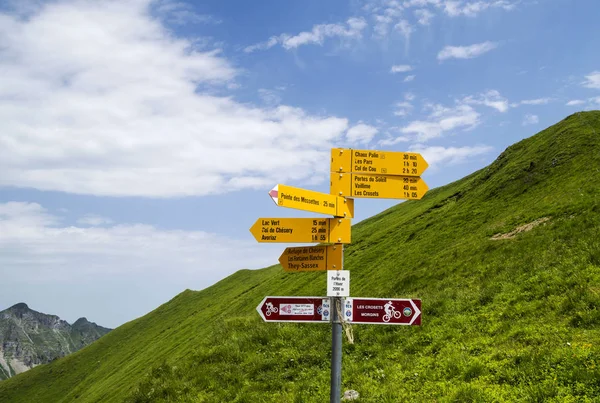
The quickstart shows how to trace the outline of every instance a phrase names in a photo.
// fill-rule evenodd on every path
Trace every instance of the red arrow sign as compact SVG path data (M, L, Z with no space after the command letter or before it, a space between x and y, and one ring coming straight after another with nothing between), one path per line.
M283 297L271 296L267 296L261 302L256 309L265 322L307 322L328 323L330 319L331 311L329 298L317 297L291 297L287 296Z
M369 298L345 298L344 311L344 317L347 322L359 324L408 325L421 325L421 299L391 299Z

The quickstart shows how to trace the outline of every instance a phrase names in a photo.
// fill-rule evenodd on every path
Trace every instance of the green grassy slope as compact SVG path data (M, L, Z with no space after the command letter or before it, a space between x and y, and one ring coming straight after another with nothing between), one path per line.
M344 341L343 388L358 390L361 402L591 402L600 400L600 136L600 111L572 115L554 126L509 148L490 166L447 186L431 190L422 200L403 203L353 227L353 243L346 248L345 265L352 273L351 295L359 297L415 297L423 299L422 327L352 325L354 344ZM200 292L186 291L147 315L118 328L79 352L0 383L0 402L156 402L179 401L210 402L328 402L329 380L330 326L323 324L275 324L262 322L254 309L265 295L324 295L326 277L321 273L284 273L278 265L257 271L243 270ZM508 239L490 240L494 234L505 233L547 216L545 223Z

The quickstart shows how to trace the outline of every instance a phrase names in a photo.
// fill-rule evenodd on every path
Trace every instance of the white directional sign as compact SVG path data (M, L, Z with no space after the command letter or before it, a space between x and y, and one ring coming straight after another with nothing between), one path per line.
M346 270L340 270L336 271L327 271L327 296L341 297L345 297L349 296L350 286L350 272Z

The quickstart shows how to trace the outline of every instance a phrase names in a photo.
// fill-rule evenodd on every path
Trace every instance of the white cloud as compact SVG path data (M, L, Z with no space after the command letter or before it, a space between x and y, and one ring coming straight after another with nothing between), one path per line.
M394 104L394 115L402 117L409 115L413 109L413 105L410 103L415 99L415 95L409 92L404 94L404 101L401 101Z
M404 3L403 3L405 7L424 7L429 5L436 6L440 6L443 0L404 0Z
M441 105L428 105L432 111L426 120L416 120L401 128L400 133L407 135L415 135L418 142L424 142L441 136L446 132L458 129L462 129L467 130L476 127L480 122L479 118L480 116L471 106L464 104L459 104L454 107L449 108Z
M400 2L393 0L395 1L389 1L382 5L382 7L374 7L376 8L365 10L371 13L375 22L373 29L376 37L383 38L388 35L390 25L402 15L404 7Z
M303 32L297 35L290 37L284 37L282 41L282 46L286 49L292 49L307 44L322 44L325 38L331 37L350 38L359 38L362 36L362 32L367 25L366 21L362 18L351 18L347 20L347 28L341 24L327 24L317 25L313 27L312 31L308 32Z
M375 24L373 29L376 35L381 38L386 37L389 32L389 25L393 22L393 18L387 15L374 15Z
M0 239L4 239L9 233L26 234L28 228L39 227L51 227L55 225L59 222L59 218L48 214L40 205L33 203L11 202L0 203L0 221L3 231L0 231Z
M369 143L378 132L378 129L372 126L362 123L360 123L350 128L347 132L346 135L347 140L352 143Z
M581 106L585 105L584 109L586 110L597 109L600 105L600 96L589 98L585 100L572 100L566 103L566 106Z
M373 29L376 38L386 38L389 33L391 25L405 16L404 22L396 25L396 29L404 29L403 35L407 40L414 31L407 17L411 8L417 24L424 26L430 25L438 10L450 17L474 17L486 10L495 8L496 9L513 10L521 0L481 0L477 1L455 0L370 0L361 8L366 14L371 16L374 22Z
M403 117L409 115L413 108L413 106L410 102L404 101L400 102L398 102L394 104L394 115L397 116Z
M200 51L188 40L175 38L149 11L149 0L127 2L108 0L101 3L83 1L47 3L25 18L0 12L0 69L3 73L3 84L0 88L0 186L15 186L93 195L165 197L212 194L271 185L277 181L309 179L322 168L313 162L325 156L333 142L341 138L349 126L346 119L327 116L311 116L301 109L283 105L263 109L237 102L230 97L215 95L234 83L237 71L217 50ZM288 156L292 150L295 157L291 161Z
M186 288L201 289L242 268L257 268L273 264L280 252L279 248L256 248L256 242L250 235L243 241L201 231L161 230L149 225L129 224L95 227L66 226L39 204L18 202L0 203L0 275L3 279L0 298L3 304L11 286L19 283L22 290L47 289L71 296L68 301L81 294L79 285L92 293L113 293L100 304L86 298L68 309L81 311L71 319L86 315L106 326L117 325L146 313ZM120 286L127 290L135 289L141 292L155 288L158 293L149 293L142 298L130 299L131 292L113 292ZM52 305L54 299L45 293L41 299L47 298L43 305ZM38 297L31 292L26 302ZM20 293L20 299L28 295L28 290ZM121 323L115 317L123 318Z
M398 23L395 25L395 29L399 32L401 33L407 43L410 41L410 37L414 30L413 26L406 20L403 19Z
M313 26L312 31L305 31L295 35L283 34L271 37L268 41L249 46L244 49L247 54L259 50L266 50L280 43L285 50L294 49L300 46L310 44L323 45L325 39L336 37L344 39L357 39L362 37L362 31L368 26L363 17L357 18L348 18L345 24L321 24Z
M447 147L437 146L427 147L421 144L411 147L410 151L420 153L431 167L439 166L444 164L449 165L457 164L481 155L486 154L492 151L493 147L483 145L459 147Z
M526 114L523 119L523 125L530 125L539 123L539 119L537 115L530 114Z
M395 65L391 67L390 71L392 74L399 73L405 73L414 70L413 66L407 65ZM416 76L417 75L408 75L404 78L403 82L408 82L413 81Z
M391 146L400 143L406 143L411 141L410 137L404 136L396 136L394 137L389 137L378 142L378 145L383 146Z
M442 50L438 54L437 58L441 61L446 60L451 58L464 59L468 59L477 57L494 49L498 46L496 43L488 41L484 42L467 46L447 46Z
M434 15L432 12L427 9L416 9L414 13L417 19L418 19L418 23L422 25L430 25L432 19L433 19Z
M443 8L445 13L450 16L453 17L461 16L474 17L489 8L501 8L508 11L514 9L518 1L500 0L473 1L455 0L445 0L440 4Z
M220 23L221 21L209 15L197 13L191 5L180 1L172 0L157 0L154 2L156 10L163 19L168 22L179 25L193 24Z
M391 73L401 73L408 72L414 69L409 65L393 65L390 70Z
M259 96L265 104L270 106L279 105L281 102L281 97L278 90L260 89L258 91Z
M110 224L112 224L114 221L108 218L104 217L94 214L88 214L83 217L79 218L77 221L78 224L94 226L100 226Z
M266 50L271 48L281 42L278 36L272 36L272 37L267 40L267 41L248 46L244 48L244 52L249 53L251 53L258 50Z
M550 98L537 98L539 99L524 100L520 102L520 104L525 105L542 105L547 104L553 100Z
M484 105L495 109L501 112L506 112L508 109L508 100L500 95L500 93L496 90L490 90L486 92L478 95L477 97L471 96L464 98L463 102L467 104L473 104Z
M584 77L587 79L581 84L585 87L595 89L600 89L600 71L595 71Z

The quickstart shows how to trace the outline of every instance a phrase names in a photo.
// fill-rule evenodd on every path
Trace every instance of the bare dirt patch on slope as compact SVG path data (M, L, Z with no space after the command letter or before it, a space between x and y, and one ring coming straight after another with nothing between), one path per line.
M493 235L490 239L493 240L497 240L510 239L514 238L517 234L529 231L538 226L550 220L550 217L543 217L526 224L525 224L514 229L514 230L507 233Z

